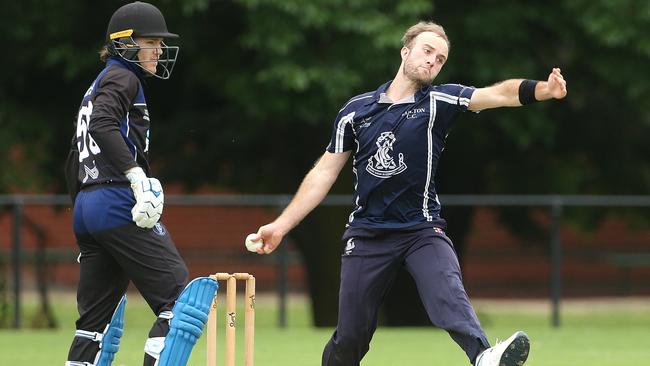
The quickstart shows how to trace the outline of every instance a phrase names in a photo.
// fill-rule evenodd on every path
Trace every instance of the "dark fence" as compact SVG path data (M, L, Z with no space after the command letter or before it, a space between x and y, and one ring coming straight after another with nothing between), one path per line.
M595 208L614 207L650 207L650 196L571 196L549 195L449 195L440 197L444 206L503 207L534 207L547 210L550 221L548 227L549 293L551 308L551 325L560 326L560 303L562 296L562 275L563 245L561 239L560 230L566 208L571 207ZM47 206L69 209L70 201L66 195L0 195L0 212L11 215L11 242L6 257L11 269L11 289L14 310L12 327L21 328L21 298L22 286L21 269L25 262L25 254L23 230L31 227L38 238L38 227L25 217L24 211L26 206ZM280 211L289 203L291 195L168 195L166 199L166 206L217 207L264 207L272 209L272 215ZM278 325L282 327L286 326L287 320L288 266L292 259L286 245L282 245L276 255L272 256L276 270L279 313ZM650 253L621 253L610 257L618 266L631 267L650 266ZM345 195L329 195L320 206L351 207L352 197ZM46 262L42 251L34 251L32 260L38 265ZM38 289L47 307L45 279ZM64 259L70 261L69 255Z

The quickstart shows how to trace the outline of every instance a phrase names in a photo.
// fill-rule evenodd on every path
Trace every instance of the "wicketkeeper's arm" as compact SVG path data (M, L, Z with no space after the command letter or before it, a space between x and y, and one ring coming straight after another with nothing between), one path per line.
M92 112L88 126L88 131L102 151L102 155L113 167L123 172L138 166L133 153L127 145L120 131L120 121L127 115L139 88L137 77L128 73L112 74L111 77L106 77L102 80L94 98Z

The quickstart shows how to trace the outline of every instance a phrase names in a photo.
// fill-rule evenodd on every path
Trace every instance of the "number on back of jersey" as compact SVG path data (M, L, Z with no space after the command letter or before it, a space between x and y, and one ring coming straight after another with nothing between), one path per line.
M95 155L100 154L101 150L88 131L89 122L92 112L93 106L91 101L88 101L88 105L81 107L78 115L76 135L77 137L77 145L79 153L79 162L82 162L91 155Z

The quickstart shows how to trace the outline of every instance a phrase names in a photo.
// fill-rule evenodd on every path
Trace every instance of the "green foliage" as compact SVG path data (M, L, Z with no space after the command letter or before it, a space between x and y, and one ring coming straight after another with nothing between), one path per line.
M643 138L650 132L649 113L644 106L650 98L648 90L650 56L642 51L649 40L644 36L650 26L647 2L629 1L567 1L547 3L524 3L517 1L504 1L497 7L490 1L478 1L461 16L462 4L440 4L436 18L446 26L452 39L452 55L444 79L483 86L505 78L518 77L545 79L552 67L560 66L568 83L569 94L565 100L548 102L522 108L485 111L476 116L464 115L450 135L437 177L439 191L445 193L586 194L646 194L650 183L647 178L649 149ZM539 233L531 222L524 224L527 218L503 209L502 216L515 232L539 239ZM594 221L599 210L577 212L573 219L579 221Z
M486 111L476 116L464 115L449 138L449 146L443 158L439 177L442 193L644 193L650 184L650 167L645 158L649 151L643 137L650 133L650 111L644 107L650 97L648 62L650 58L650 3L641 1L575 0L539 3L477 1L470 7L455 2L342 0L301 1L297 0L176 1L166 0L157 4L166 15L169 28L181 34L181 56L171 81L151 80L145 87L154 123L152 150L154 167L164 181L181 183L189 188L207 185L248 192L291 192L328 142L332 121L339 107L351 96L372 89L393 76L399 62L400 39L405 29L419 19L434 19L444 25L452 41L451 59L437 82L455 82L483 86L511 77L545 78L552 66L561 66L570 86L568 99L515 110ZM0 123L3 129L0 162L3 168L0 190L63 191L61 168L79 99L101 66L97 58L109 16L123 2L39 1L3 4L0 39L13 50L5 59L5 72L0 75ZM343 177L342 191L349 192L349 177ZM16 158L14 151L21 151L22 160ZM472 169L453 169L458 164Z

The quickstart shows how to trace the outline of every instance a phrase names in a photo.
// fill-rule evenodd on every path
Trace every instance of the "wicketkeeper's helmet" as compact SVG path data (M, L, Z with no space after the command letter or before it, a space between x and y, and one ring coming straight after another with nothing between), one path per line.
M169 32L163 15L159 9L148 3L137 1L125 5L116 10L110 19L107 31L107 38L106 42L108 53L112 56L120 57L139 66L144 69L140 63L153 60L138 60L137 54L139 50L144 48L135 43L134 38L140 37L159 38L179 38L178 34ZM169 79L179 51L179 46L168 46L163 42L161 46L162 54L157 61L160 71L153 76L163 79Z

